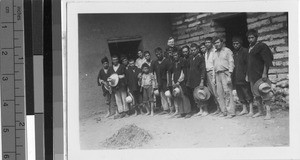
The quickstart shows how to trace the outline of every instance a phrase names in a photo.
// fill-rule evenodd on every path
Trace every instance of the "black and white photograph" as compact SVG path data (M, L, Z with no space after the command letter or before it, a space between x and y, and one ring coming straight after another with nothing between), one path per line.
M290 18L293 12L282 9L264 9L240 10L251 3L242 4L237 8L230 9L230 4L224 2L228 7L219 6L217 10L201 9L194 6L190 9L178 10L165 9L141 12L140 8L148 4L133 7L138 9L133 12L111 11L107 8L98 12L94 12L98 3L73 3L68 4L65 19L65 30L64 34L66 50L65 52L66 74L68 140L70 149L73 153L77 150L103 154L107 151L112 154L116 151L145 151L154 152L153 149L161 153L166 149L194 149L202 151L208 149L211 153L213 149L222 150L220 154L225 154L228 148L232 154L240 149L245 149L257 154L252 157L257 157L261 154L266 154L269 148L276 150L285 149L294 146L291 141L291 95L292 86L297 84L291 84L294 71L290 68L297 59L291 59L298 51L291 48L291 28L292 22ZM258 148L264 148L266 152L259 153ZM158 6L158 1L148 7ZM167 7L171 2L159 7ZM95 5L90 10L85 7ZM171 155L161 155L170 159ZM67 10L73 7L77 9ZM72 143L74 137L76 142Z

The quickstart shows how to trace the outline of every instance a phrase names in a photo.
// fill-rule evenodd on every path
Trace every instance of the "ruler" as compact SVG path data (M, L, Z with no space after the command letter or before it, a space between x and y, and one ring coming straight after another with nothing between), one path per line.
M1 77L1 112L2 146L2 160L26 160L26 123L25 82L25 65L24 42L24 21L23 0L1 0L1 26L0 30L1 32L1 41L0 45L1 49L0 59Z

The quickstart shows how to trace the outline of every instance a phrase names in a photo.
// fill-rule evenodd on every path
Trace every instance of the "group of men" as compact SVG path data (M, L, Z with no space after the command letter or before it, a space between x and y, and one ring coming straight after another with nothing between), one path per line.
M236 106L232 97L236 91L240 102L243 104L243 110L237 115L246 115L254 118L263 115L263 108L266 109L265 119L271 119L270 102L270 98L266 98L259 92L255 92L259 86L257 84L259 80L260 84L269 82L268 77L268 71L270 66L272 66L273 56L271 51L266 44L258 41L258 34L256 30L249 30L246 35L249 43L249 48L244 48L242 39L239 37L233 37L232 41L234 50L232 51L225 46L225 39L218 37L208 37L199 45L193 42L190 46L186 45L181 48L176 47L173 38L169 38L165 53L159 46L154 51L156 56L156 60L151 60L151 55L149 51L138 51L138 58L135 60L122 56L119 63L118 56L112 56L112 66L110 66L106 57L101 60L103 67L100 71L97 79L98 85L102 85L103 93L109 106L107 117L114 115L117 117L126 117L132 115L136 115L140 112L143 113L143 107L145 106L147 115L154 115L155 109L160 111L158 114L170 114L171 117L182 118L180 117L189 118L193 116L202 116L213 115L228 118L232 118L236 116ZM109 85L111 74L117 74L119 81L117 85L113 87ZM258 112L254 114L253 107L253 103L257 106ZM133 101L127 101L128 96L132 97ZM117 109L111 111L116 105Z

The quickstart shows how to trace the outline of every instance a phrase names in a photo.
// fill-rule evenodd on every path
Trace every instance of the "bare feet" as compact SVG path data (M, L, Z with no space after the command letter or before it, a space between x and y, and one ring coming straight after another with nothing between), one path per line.
M150 112L146 112L145 116L146 115L150 115Z
M109 111L105 116L105 118L107 118L111 116L111 113Z
M264 118L264 120L268 120L271 119L271 115L269 114L267 114Z
M221 112L218 110L216 111L211 114L212 115L217 115Z
M201 111L198 112L198 113L194 115L194 117L197 116L201 116L203 112Z
M137 116L137 111L135 109L135 112L133 116Z
M207 116L208 114L208 112L203 112L201 115L201 117Z
M246 116L248 117L252 117L254 115L253 112L249 112Z
M254 118L261 116L262 114L263 113L259 112L255 114L251 117Z
M150 116L154 116L154 114L155 113L151 112Z
M239 116L241 116L249 113L248 112L247 110L242 110L238 115Z

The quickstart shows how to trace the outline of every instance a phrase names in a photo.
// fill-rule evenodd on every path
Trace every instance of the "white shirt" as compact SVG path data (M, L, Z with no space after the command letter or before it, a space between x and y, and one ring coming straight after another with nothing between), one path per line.
M118 69L120 65L119 63L117 66L113 65L113 70L116 72Z
M138 68L141 68L142 66L146 61L146 59L144 58L140 59L142 58L137 58L135 64Z
M213 47L212 49L211 47L211 50L206 52L205 55L206 70L207 71L213 71L214 66L213 63L213 55L215 54L215 50L217 50ZM209 51L209 55L208 57L208 53Z

